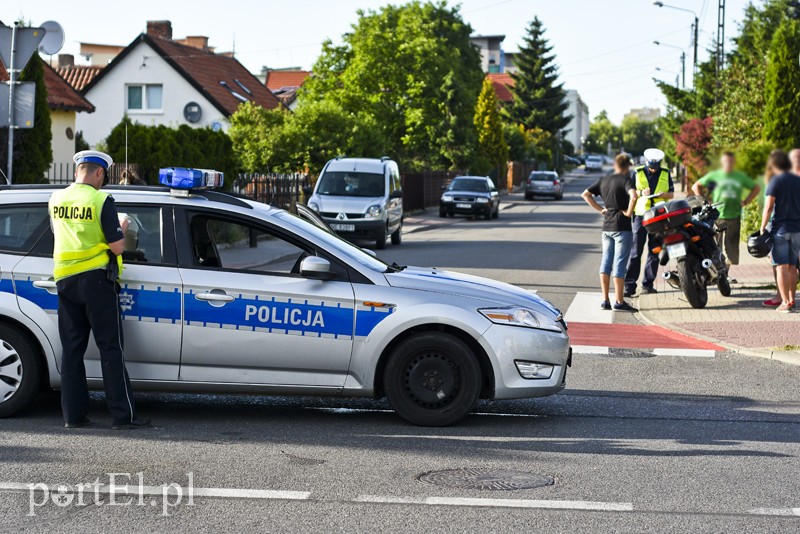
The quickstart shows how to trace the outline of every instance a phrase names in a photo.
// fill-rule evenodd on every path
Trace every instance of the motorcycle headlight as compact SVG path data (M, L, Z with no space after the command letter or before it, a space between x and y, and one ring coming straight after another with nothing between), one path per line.
M309 202L308 205L308 207L312 210L316 212L319 212L319 205L315 202Z
M444 194L441 199L445 202L452 202L453 200L453 196L448 194Z
M368 207L365 214L366 218L377 218L381 216L383 210L381 206L376 204Z
M480 197L476 198L476 203L483 204L485 204L489 202L489 199L484 197Z
M482 309L478 310L482 315L495 324L532 328L537 329L556 332L563 332L562 326L554 317L550 317L530 309L521 307L504 307L498 308Z

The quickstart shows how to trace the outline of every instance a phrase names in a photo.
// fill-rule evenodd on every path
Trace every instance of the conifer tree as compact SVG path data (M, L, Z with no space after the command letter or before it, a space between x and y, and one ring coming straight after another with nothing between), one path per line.
M487 76L483 82L482 88L477 100L474 119L474 123L477 134L479 158L481 165L499 170L506 163L509 153L509 148L505 137L499 109L499 104L492 81Z

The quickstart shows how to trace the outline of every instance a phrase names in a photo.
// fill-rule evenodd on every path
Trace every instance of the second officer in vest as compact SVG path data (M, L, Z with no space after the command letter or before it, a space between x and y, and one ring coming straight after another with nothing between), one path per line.
M648 247L648 255L646 260L642 285L643 291L647 293L655 293L654 282L656 278L659 264L658 254L652 250L662 244L655 236L648 234L643 224L643 218L646 212L656 203L674 198L674 185L668 170L660 167L665 155L660 149L651 148L644 151L646 165L636 168L635 179L635 187L639 197L636 203L632 222L633 240L625 281L625 297L631 297L635 295L640 272L645 243ZM651 195L659 195L654 198L645 198Z
M128 224L120 220L112 198L99 189L108 182L108 169L113 160L106 154L95 151L83 151L75 154L75 183L51 196L49 207L54 238L54 276L58 291L58 326L63 350L61 364L61 398L63 415L67 429L88 425L89 396L83 358L92 332L100 353L106 401L112 416L114 429L127 429L148 426L150 421L136 417L133 394L124 361L118 278L122 267L121 255L124 249L124 232Z

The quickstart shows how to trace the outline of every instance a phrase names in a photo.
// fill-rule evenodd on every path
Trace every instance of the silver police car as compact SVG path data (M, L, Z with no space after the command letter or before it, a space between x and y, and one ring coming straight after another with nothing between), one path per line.
M131 221L126 237L119 310L123 325L126 363L135 390L300 395L387 397L394 411L413 424L433 426L452 424L466 416L480 398L509 399L551 395L563 389L571 355L566 325L559 310L533 293L492 280L435 269L390 265L330 232L311 210L300 208L307 220L280 209L181 182L170 187L109 187L120 213ZM55 186L14 186L0 190L0 416L9 416L26 407L43 386L59 389L60 344L57 325L57 292L52 276L52 238L46 204ZM90 388L103 388L98 350L91 341L85 359Z

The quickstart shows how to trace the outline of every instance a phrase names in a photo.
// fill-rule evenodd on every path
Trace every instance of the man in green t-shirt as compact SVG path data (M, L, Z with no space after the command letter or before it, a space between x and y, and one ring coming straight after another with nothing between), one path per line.
M722 203L717 227L721 230L725 230L724 247L726 256L731 264L739 264L739 245L741 229L741 218L742 208L751 202L756 198L760 190L759 185L751 178L742 172L735 170L736 157L732 152L726 151L721 157L721 168L710 172L693 185L692 190L695 195L704 196L705 190L711 191L712 203ZM744 190L750 191L746 198L742 200Z

